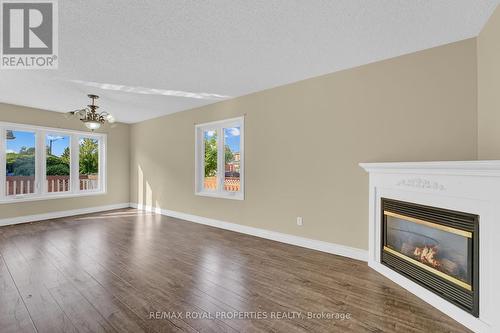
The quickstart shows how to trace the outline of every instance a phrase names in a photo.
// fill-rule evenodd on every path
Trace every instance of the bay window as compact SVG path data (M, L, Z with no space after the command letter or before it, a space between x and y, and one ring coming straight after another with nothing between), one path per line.
M104 193L106 189L104 175L106 135L27 125L0 122L0 203L35 200Z

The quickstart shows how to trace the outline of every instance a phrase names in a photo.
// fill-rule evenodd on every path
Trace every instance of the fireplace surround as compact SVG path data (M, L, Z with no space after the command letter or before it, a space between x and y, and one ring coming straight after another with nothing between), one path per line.
M500 161L458 161L451 162L363 163L359 165L369 172L368 265L372 268L475 332L500 332L500 317L497 312L500 307L500 289L497 284L500 277L500 266L498 258L498 249L500 242Z

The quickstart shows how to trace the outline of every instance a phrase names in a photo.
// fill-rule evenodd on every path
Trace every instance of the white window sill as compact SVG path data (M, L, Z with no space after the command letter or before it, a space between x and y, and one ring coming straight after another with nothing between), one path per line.
M243 193L237 192L239 193L233 192L223 192L225 193L217 192L212 192L205 191L201 192L195 192L195 195L200 196L216 198L224 199L239 200L241 201L245 199Z
M103 195L107 193L106 191L84 191L86 192L59 194L61 193L38 195L39 194L27 195L11 196L4 199L0 200L0 204L10 204L22 202L36 201L40 201L58 199L81 197Z

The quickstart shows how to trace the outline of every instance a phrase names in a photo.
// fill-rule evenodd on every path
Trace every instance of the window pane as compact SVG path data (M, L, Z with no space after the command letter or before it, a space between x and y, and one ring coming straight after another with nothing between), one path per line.
M55 135L50 134L46 136L46 149L47 153L46 162L46 172L47 192L67 192L70 188L70 140L69 136Z
M204 190L216 190L217 188L217 132L214 130L209 130L203 132L205 153L204 158Z
M94 138L80 138L79 143L79 176L80 190L95 190L99 188L99 140Z
M224 139L225 169L224 190L234 192L240 191L240 157L241 159L240 150L240 127L234 127L232 128L224 128Z
M6 195L17 195L35 193L35 147L36 137L34 132L17 131L13 130L7 130L6 139Z

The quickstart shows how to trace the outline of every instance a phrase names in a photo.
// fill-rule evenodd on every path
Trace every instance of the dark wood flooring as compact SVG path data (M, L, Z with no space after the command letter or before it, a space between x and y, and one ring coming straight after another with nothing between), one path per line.
M465 328L358 261L157 215L127 209L0 228L0 332L177 332L468 332ZM308 318L310 312L316 318Z

